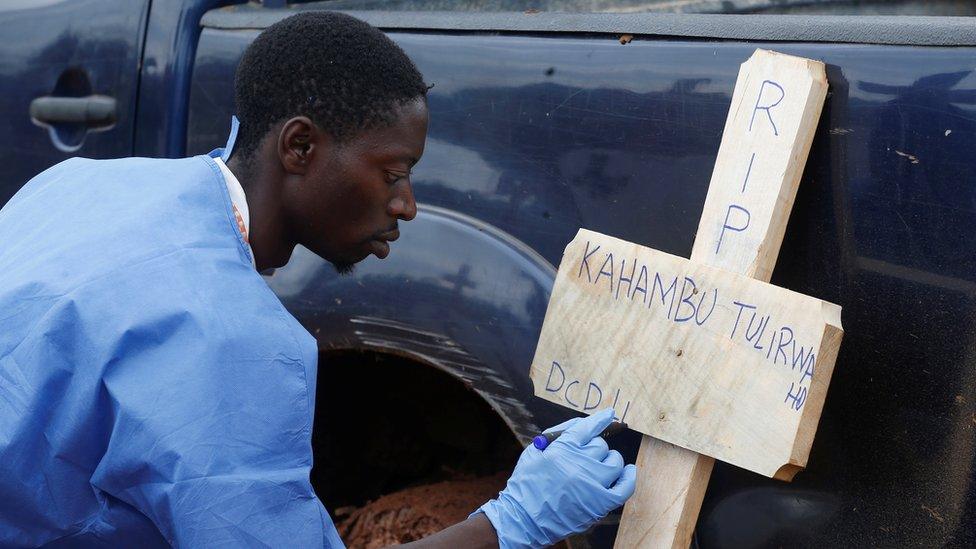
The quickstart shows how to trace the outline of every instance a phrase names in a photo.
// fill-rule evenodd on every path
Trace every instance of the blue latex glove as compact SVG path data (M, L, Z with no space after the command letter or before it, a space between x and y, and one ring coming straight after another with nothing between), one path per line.
M594 523L624 503L634 493L636 482L636 469L634 465L625 465L619 452L609 450L606 442L597 435L613 421L613 409L607 409L585 418L576 418L548 430L562 429L566 431L541 452L531 444L524 450L506 487L498 496L474 512L484 512L496 530L501 548L541 547L555 543L571 534L585 531Z

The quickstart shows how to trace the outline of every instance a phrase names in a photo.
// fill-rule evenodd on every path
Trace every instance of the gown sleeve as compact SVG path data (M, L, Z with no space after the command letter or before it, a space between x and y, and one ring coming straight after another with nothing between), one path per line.
M308 481L312 458L310 437L314 397L314 368L296 325L271 292L236 283L238 264L203 272L193 253L179 251L127 268L123 274L95 281L74 293L73 349L80 354L89 349L101 366L101 398L107 403L104 421L111 425L107 448L91 478L92 487L130 504L152 521L170 544L179 547L343 547L332 521Z

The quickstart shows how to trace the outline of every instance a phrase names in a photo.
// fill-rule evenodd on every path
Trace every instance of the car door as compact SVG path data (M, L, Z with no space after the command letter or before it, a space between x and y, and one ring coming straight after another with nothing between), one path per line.
M37 173L69 157L109 158L131 155L139 65L149 4L149 0L6 0L0 4L0 81L0 206L6 203L19 188Z

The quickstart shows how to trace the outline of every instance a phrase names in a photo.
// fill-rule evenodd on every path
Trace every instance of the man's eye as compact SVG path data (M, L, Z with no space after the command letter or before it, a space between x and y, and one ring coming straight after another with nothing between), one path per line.
M386 176L387 182L392 185L401 179L407 178L411 174L410 172L406 173L388 172L387 171Z

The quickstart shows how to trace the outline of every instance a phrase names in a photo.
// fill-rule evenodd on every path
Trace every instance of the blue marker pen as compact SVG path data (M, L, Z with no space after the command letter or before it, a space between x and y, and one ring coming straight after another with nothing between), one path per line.
M538 435L533 438L533 444L539 451L543 450L565 431L560 430ZM614 421L597 436L605 438L611 436L627 428L627 423Z

